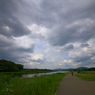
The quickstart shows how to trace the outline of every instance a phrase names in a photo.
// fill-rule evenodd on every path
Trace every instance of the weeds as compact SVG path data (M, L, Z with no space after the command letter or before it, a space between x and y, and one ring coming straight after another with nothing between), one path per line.
M38 77L37 76L32 78L20 78L18 77L12 78L8 81L10 82L8 84L6 79L3 83L3 81L0 81L0 87L1 85L0 91L0 95L54 95L54 92L55 94L57 88L59 84L59 83L63 77L64 75L65 77L66 73L56 73L58 74L46 75L45 75Z
M95 71L82 71L78 74L75 74L75 76L83 80L91 81L95 81Z

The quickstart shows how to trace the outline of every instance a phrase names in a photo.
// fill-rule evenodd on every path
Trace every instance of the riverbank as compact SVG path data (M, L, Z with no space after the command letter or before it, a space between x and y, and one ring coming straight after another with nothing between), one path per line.
M25 78L37 76L48 75L58 73L67 73L69 71L57 71L55 72L51 72L43 73L31 74L24 74L23 73L22 78Z
M12 77L17 77L15 76L20 77L24 74L36 74L41 73L54 72L53 70L41 69L30 69L28 70L27 68L26 70L22 70L18 72L0 72L0 76L4 75L8 75Z
M4 80L6 81L1 80L0 83L0 87L1 85L0 90L0 95L6 95L7 92L7 95L54 95L55 92L59 84L59 83L63 77L67 74L69 73L57 73L55 74L49 75L45 75L38 77L36 76L32 78L21 78L17 77L13 78L10 78L10 80Z

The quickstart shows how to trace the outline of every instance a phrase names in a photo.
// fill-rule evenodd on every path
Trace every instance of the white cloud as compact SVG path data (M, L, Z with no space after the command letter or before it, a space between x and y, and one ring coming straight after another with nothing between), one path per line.
M24 64L26 68L59 68L63 67L65 68L81 66L93 66L95 57L95 1L93 0L41 0L21 0L17 1L11 0L5 2L2 0L0 0L0 6L3 8L0 8L0 58L3 58L14 61L18 63Z
M35 42L32 40L30 40L32 39L27 36L23 36L21 37L13 37L15 40L15 42L18 47L29 48L33 45L35 45Z
M33 56L32 59L33 60L44 60L44 55L40 54L37 54Z

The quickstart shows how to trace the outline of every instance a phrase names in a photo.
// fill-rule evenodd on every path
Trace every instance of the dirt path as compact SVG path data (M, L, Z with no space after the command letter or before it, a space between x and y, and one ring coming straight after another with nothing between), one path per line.
M54 95L95 95L95 81L85 81L78 78L74 76L71 76L71 74L69 74L65 76L61 81L57 90L56 94Z

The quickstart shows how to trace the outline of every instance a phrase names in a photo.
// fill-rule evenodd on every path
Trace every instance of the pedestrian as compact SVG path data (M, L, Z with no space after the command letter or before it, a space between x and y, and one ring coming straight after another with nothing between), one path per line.
M71 70L71 73L73 77L73 70Z

